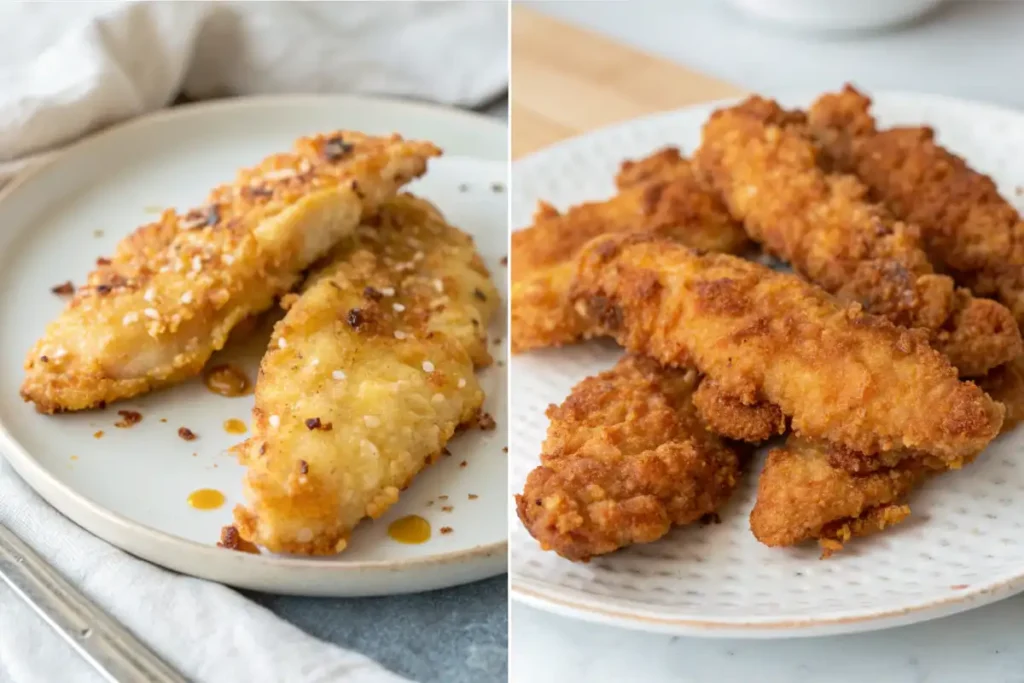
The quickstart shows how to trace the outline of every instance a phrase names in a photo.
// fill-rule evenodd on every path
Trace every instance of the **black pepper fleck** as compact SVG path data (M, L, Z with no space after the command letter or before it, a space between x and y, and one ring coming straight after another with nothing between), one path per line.
M383 296L381 292L370 286L367 286L363 292L364 297L373 301L379 301Z
M347 321L350 326L355 329L361 326L365 321L362 311L358 308L352 308L347 315Z
M306 419L305 424L309 430L331 431L333 428L333 424L329 422L325 423L318 417Z
M325 144L323 150L323 155L328 161L333 162L340 160L354 148L351 144L344 142L341 136L337 136L328 140Z

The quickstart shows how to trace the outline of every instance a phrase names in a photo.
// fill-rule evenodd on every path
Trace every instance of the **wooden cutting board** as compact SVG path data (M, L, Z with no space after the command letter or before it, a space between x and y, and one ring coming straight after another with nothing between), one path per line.
M698 102L743 94L739 88L688 69L675 63L649 55L588 31L564 23L522 6L513 5L512 16L511 103L512 157L519 157L563 139L597 127L663 110L674 109Z

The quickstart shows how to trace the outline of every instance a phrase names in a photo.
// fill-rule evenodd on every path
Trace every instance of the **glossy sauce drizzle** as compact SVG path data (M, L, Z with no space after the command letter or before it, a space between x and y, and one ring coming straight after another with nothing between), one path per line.
M236 397L250 394L251 386L250 381L244 372L239 368L230 364L222 364L208 369L204 374L204 383L208 390L216 394L227 397Z
M235 418L230 418L223 423L223 426L226 432L232 434L244 434L247 430L246 424L242 420Z
M389 525L388 530L388 535L396 541L407 544L420 544L425 542L431 538L431 527L429 522L425 519L417 515L409 515L396 520Z
M225 495L216 489L198 489L190 494L188 498L188 502L191 507L200 510L212 510L221 507L225 501Z

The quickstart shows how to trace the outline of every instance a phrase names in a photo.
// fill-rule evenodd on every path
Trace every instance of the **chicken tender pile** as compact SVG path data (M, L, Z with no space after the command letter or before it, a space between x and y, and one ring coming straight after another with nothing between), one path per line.
M248 469L245 481L247 506L235 508L236 527L243 538L273 551L321 555L342 552L353 528L363 518L383 515L422 468L436 459L457 429L475 419L484 399L473 368L491 363L485 329L498 304L497 292L468 235L447 224L437 209L425 201L405 194L389 202L332 253L330 263L309 277L304 290L275 328L257 383L252 437L236 448L241 461Z
M583 381L562 407L550 409L551 427L541 460L517 500L521 521L543 546L576 561L666 533L665 515L635 519L621 513L621 499L632 500L631 477L609 467L634 462L623 449L592 438L609 423L598 396L620 407L661 398L666 381L691 370L699 375L680 412L699 420L707 434L758 444L788 434L784 444L769 450L749 523L756 539L769 546L789 546L817 539L826 558L853 538L882 531L908 518L911 493L925 480L972 463L995 437L1024 420L1024 224L991 180L936 143L931 128L876 129L868 98L848 86L841 93L821 96L806 114L757 96L716 112L707 120L689 175L715 211L685 215L692 225L661 232L608 209L650 178L653 159L623 166L616 182L620 195L604 204L584 204L563 215L543 206L533 230L542 224L559 270L557 310L573 312L573 340L599 334L612 336L630 353L622 363L644 361L644 381L620 389L622 366ZM793 266L797 276L782 274L730 254L748 251L734 235L737 222L752 241ZM645 453L658 442L655 425L635 410L610 420L616 428L642 435ZM591 231L571 229L569 215L601 210L605 223ZM513 271L533 275L531 258L513 251ZM526 304L524 313L550 323L558 319ZM687 478L665 474L658 484L668 489ZM594 481L617 483L620 493L608 497L605 484L587 488ZM523 299L513 301L513 327L524 324L516 309ZM662 428L663 443L671 444L675 435ZM702 244L688 243L686 235L700 235ZM576 457L551 458L554 449Z
M703 187L694 174L691 164L674 148L667 148L636 162L624 162L616 179L618 194L609 200L574 206L563 214L549 204L541 203L534 217L533 226L512 233L511 269L512 289L512 347L515 352L573 343L602 333L568 304L566 293L573 274L573 257L588 240L596 236L616 232L650 232L667 236L700 250L739 253L750 245L741 227L733 221L720 201Z
M428 159L441 152L429 143L342 131L298 140L292 153L272 155L253 168L242 170L234 182L214 189L202 206L182 214L167 209L157 222L143 226L122 241L110 259L102 259L66 308L27 355L21 395L44 413L91 409L178 382L198 374L213 352L223 347L232 329L246 318L266 310L300 281L303 271L332 248L403 185L425 172Z
M697 374L687 370L667 370L647 357L626 355L612 369L579 383L560 406L551 406L546 413L551 422L541 456L541 465L530 473L522 494L515 497L519 519L542 546L572 561L582 561L637 543L649 543L665 535L673 525L689 524L715 512L734 490L739 474L739 456L701 423L692 403Z

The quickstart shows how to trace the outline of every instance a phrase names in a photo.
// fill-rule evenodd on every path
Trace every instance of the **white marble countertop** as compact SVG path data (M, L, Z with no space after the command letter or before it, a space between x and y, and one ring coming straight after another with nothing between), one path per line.
M959 96L1024 109L1024 90L1016 76L1024 62L1024 2L952 2L919 23L888 34L832 37L786 32L746 19L716 0L627 2L532 2L537 9L766 95L786 90L833 89L848 79L867 89L913 90ZM980 609L917 625L858 635L770 641L707 639L662 636L573 621L513 603L510 628L511 655L510 672L513 683L563 683L568 680L707 683L1024 683L1024 595Z

